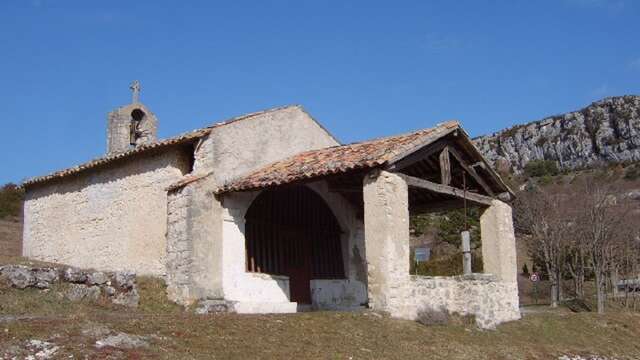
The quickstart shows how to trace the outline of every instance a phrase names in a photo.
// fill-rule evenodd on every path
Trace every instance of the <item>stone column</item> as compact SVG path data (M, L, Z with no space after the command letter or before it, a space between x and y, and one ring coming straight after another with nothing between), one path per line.
M166 269L167 292L170 299L181 304L189 305L197 300L207 298L223 298L222 277L222 208L220 202L210 191L213 186L209 178L201 181L188 184L184 188L171 191L168 196L167 256Z
M482 252L484 268L484 272L496 275L499 281L517 283L517 276L516 247L512 216L512 210L510 206L498 200L493 200L491 206L485 210L480 219L481 232Z
M377 170L365 176L363 187L365 230L365 248L368 277L368 290L369 304L372 309L387 311L393 314L402 306L404 299L403 292L409 280L410 253L409 246L409 225L408 188L406 182L396 174Z

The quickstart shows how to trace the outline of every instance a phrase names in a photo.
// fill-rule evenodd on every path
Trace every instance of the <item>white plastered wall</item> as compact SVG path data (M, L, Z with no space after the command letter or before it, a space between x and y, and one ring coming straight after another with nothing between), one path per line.
M239 192L226 194L222 196L223 216L223 284L225 300L253 303L258 302L285 303L289 302L289 281L287 277L246 272L245 225L245 214L260 192ZM328 192L326 182L316 182L308 185L322 197L337 218L343 232L341 236L346 279L335 279L329 280L317 279L311 281L312 301L317 308L334 309L350 309L361 305L367 302L366 283L366 265L364 261L364 243L363 222L356 218L355 212L349 203L337 194Z
M38 185L27 188L24 210L25 214L23 255L33 259L101 270L130 270L147 275L165 275L167 198L166 187L182 177L189 167L188 155L176 148L166 150L161 153L139 156L117 162L108 167L90 170L85 173Z

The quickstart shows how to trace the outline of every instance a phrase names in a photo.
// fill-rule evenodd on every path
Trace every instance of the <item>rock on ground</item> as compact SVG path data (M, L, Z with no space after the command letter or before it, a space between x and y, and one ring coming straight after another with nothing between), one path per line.
M96 301L100 296L101 292L99 286L90 286L79 284L71 284L69 289L66 291L65 295L68 299L72 301L89 300Z
M112 347L122 349L132 349L142 347L148 347L148 343L146 337L134 335L130 335L125 333L119 333L116 335L109 336L100 340L96 341L95 347L99 349L106 347Z

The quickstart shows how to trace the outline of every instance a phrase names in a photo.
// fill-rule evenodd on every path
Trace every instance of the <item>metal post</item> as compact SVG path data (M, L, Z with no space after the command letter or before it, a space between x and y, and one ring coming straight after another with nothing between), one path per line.
M472 273L471 251L470 246L470 235L468 230L461 232L462 241L463 263L463 274L467 275Z

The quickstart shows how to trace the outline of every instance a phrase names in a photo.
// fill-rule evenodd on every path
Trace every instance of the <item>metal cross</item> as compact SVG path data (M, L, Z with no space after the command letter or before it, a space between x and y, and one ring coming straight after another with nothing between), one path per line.
M138 80L134 80L129 87L132 92L132 103L139 103L139 96L141 88L140 83Z

